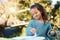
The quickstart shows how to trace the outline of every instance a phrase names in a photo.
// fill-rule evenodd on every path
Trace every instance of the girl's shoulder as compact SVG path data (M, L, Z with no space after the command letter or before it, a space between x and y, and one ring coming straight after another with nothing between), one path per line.
M33 19L31 20L29 21L31 22L35 22L37 20Z
M48 21L45 22L50 25L51 23Z
M36 20L33 19L32 21L31 19L29 23L35 23L33 24L38 23L43 23L45 22L40 22ZM51 23L49 21L45 21L46 24L50 25Z
M29 23L34 24L38 23L37 20L36 20L33 19L29 21Z

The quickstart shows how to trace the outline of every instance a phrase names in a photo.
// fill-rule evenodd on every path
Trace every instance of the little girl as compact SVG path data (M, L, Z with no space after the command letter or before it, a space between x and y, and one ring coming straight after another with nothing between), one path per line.
M52 29L51 25L48 21L47 13L46 12L44 8L42 7L44 6L39 5L41 4L36 3L32 5L30 9L31 13L33 17L33 18L28 25L26 29L26 36L34 36L36 34L37 37L42 37L40 36L45 37L45 40L51 39L49 40L55 40L56 36L56 35L55 31L52 31Z

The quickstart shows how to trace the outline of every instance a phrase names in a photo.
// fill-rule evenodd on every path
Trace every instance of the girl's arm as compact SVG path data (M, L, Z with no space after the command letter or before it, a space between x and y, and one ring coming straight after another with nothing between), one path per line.
M29 30L31 30L33 25L32 21L31 20L27 26L26 31L26 36L33 36L34 34Z
M50 40L55 40L56 38L56 32L51 30L53 29L52 28L50 24L49 25L47 35L48 36Z

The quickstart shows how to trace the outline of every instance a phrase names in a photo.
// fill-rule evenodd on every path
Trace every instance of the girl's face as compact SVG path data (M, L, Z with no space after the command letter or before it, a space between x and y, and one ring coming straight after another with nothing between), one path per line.
M31 13L34 19L35 19L39 20L42 16L41 17L41 13L36 7L31 9Z

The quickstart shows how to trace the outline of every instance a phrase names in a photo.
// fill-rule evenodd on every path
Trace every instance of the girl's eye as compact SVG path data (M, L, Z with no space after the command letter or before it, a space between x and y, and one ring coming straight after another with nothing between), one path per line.
M32 15L34 15L33 13Z
M36 15L38 12L35 12Z
M39 12L35 12L31 15L34 15L38 13Z

